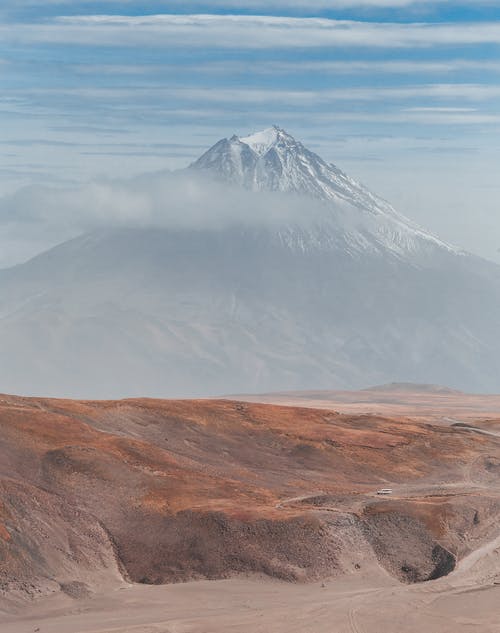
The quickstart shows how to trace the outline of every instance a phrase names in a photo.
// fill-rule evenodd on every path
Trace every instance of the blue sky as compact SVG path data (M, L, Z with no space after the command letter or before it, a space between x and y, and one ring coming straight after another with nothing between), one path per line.
M171 0L143 1L3 0L0 9L0 195L34 183L63 187L100 176L127 177L141 172L182 167L221 137L278 124L396 205L398 209L449 240L492 258L500 247L499 187L500 149L500 0L481 1L325 0L176 2Z

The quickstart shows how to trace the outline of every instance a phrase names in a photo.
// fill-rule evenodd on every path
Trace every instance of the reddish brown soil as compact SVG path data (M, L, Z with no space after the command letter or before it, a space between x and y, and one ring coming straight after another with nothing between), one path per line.
M458 558L491 536L499 511L495 472L500 459L498 438L457 427L370 415L343 415L327 410L221 401L160 401L82 402L2 396L0 402L0 582L4 595L40 595L61 590L78 595L125 576L134 581L153 584L201 578L224 578L239 573L257 572L288 580L309 580L354 572L373 562L406 582L426 580L450 572ZM377 498L376 489L389 486L395 489L391 499Z

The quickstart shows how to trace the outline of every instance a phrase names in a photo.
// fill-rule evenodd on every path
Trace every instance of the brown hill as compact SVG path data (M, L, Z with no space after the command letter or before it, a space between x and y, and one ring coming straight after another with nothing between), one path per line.
M368 415L342 415L331 411L225 401L160 401L80 402L3 396L0 402L0 588L8 607L22 598L63 591L75 597L128 578L135 582L156 584L202 578L225 578L235 574L257 572L288 580L312 580L334 575L363 573L366 569L389 573L408 583L442 576L454 568L456 560L492 536L500 509L497 483L500 466L499 438L464 428ZM375 492L382 487L393 487L393 496L381 499Z

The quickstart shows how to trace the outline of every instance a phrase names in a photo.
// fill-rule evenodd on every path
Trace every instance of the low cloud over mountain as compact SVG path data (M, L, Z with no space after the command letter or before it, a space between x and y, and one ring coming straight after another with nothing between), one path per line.
M221 140L189 168L176 174L156 174L125 182L98 182L73 191L27 190L10 199L7 215L34 236L39 225L47 227L39 240L56 238L48 231L51 226L76 237L22 265L0 271L0 344L9 361L1 370L2 391L67 396L102 397L137 395L177 396L308 388L357 387L397 380L435 383L476 390L497 390L500 365L500 268L452 247L414 224L389 205L277 127L254 135Z

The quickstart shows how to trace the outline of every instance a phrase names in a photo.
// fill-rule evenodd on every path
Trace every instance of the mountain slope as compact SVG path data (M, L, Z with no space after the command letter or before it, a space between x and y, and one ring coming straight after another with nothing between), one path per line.
M280 128L274 127L247 137L234 137L221 140L189 167L192 171L206 173L222 181L244 187L252 191L274 191L303 196L323 203L326 207L321 215L319 225L314 223L316 218L311 216L309 228L301 231L303 241L314 245L337 244L342 236L344 248L347 244L356 251L377 250L396 252L400 255L407 256L423 248L433 247L453 251L453 248L420 228L399 213L388 203L345 174L335 165L329 164ZM293 243L293 231L288 227L289 238Z
M178 178L214 177L231 183L227 199L237 183L251 189L281 189L266 197L249 190L246 206L280 204L286 211L280 222L266 222L261 211L256 221L243 222L234 208L234 222L196 228L134 228L108 229L85 234L12 269L0 271L0 348L6 361L0 365L0 389L6 392L83 397L184 396L307 389L355 388L396 381L444 384L468 390L500 390L500 268L455 250L417 228L382 201L343 176L335 180L329 166L283 132L275 129L255 136L220 142Z

